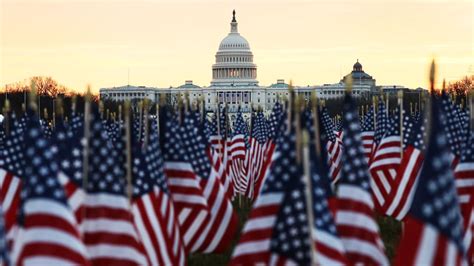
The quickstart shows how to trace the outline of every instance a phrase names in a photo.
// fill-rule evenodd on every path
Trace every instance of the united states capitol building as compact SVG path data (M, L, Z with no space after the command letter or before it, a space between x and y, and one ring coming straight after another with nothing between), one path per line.
M140 86L124 86L100 89L100 99L105 100L111 100L118 101L148 99L156 102L160 101L160 97L166 97L167 102L176 103L179 97L183 97L187 94L191 102L203 100L205 104L205 108L210 111L215 109L218 104L226 103L230 112L236 112L240 106L245 113L253 108L261 107L265 110L270 110L278 100L287 97L289 84L282 79L278 79L275 83L268 86L261 86L257 78L257 66L254 62L254 57L248 41L238 32L238 24L234 10L230 28L230 32L221 42L215 57L215 62L212 66L212 79L209 86L199 86L187 79L183 85L176 87L163 88ZM394 90L407 89L399 86L377 86L375 78L364 72L362 65L357 60L351 72L343 77L338 83L309 86L293 86L295 93L302 95L309 100L312 92L316 92L317 97L323 99L342 97L345 90L345 80L352 75L353 85L353 94L359 97L368 97L381 89Z

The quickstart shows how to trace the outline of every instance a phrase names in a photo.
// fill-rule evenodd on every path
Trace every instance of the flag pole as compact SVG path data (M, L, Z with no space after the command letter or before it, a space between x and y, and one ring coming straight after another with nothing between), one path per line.
M159 114L160 104L156 103L155 108L156 108L155 112L156 110L156 129L158 133L160 129L159 124Z
M84 191L84 193L87 193L88 174L89 166L89 153L90 131L90 123L91 119L90 115L91 97L91 90L88 84L87 91L85 96L84 117L84 130L83 159L82 188ZM86 208L82 208L83 219L86 215Z
M3 125L4 123L5 134L8 135L9 135L9 119L10 105L10 101L7 99L5 99L4 110L4 120Z
M373 108L374 112L373 114L374 128L374 132L376 131L377 123L377 114L378 102L378 98L375 96L373 96Z
M131 132L130 125L131 121L130 114L130 102L126 100L124 107L124 117L126 141L126 173L127 187L126 191L129 201L131 200L133 191L132 182L132 164L131 143Z
M292 80L291 79L288 88L289 93L288 94L288 104L287 113L288 111L287 120L288 123L287 132L289 132L291 131L292 120L292 116L293 102L296 100L294 99L295 97L292 82Z
M309 143L309 135L306 129L302 132L303 156L304 183L305 182L306 209L308 217L308 221L310 250L311 265L318 265L317 256L317 252L315 244L316 241L313 240L313 233L314 221L313 210L312 189L311 177L310 166Z
M426 135L424 138L424 142L426 147L427 147L431 144L429 142L430 138L431 126L431 120L434 118L431 116L432 110L432 106L431 102L434 95L436 76L436 64L434 59L433 58L430 68L429 83L430 81L430 94L428 98L426 99L427 103L424 105L428 104L427 105L424 109L425 116L428 122L427 121L426 130Z
M144 133L143 148L146 149L148 145L149 137L149 124L148 117L149 113L148 106L148 99L144 99L143 102L143 113Z
M296 138L296 158L298 165L302 165L302 138L301 121L300 117L301 103L301 99L299 95L295 95L294 106L294 117ZM290 131L291 133L291 129L290 127Z
M403 98L404 94L402 89L398 93L398 98L400 114L400 121L399 119L400 127L400 157L402 160L403 156L403 113L404 109L403 102Z
M221 142L222 136L221 138L220 121L220 105L218 101L217 103L217 108L215 114L216 112L217 126L217 131L218 141L219 145L222 145L222 140ZM223 156L222 153L222 151L223 147L217 149L218 153L219 160L221 161Z
M320 137L319 118L319 114L317 106L318 106L318 101L315 90L314 92L313 90L311 101L312 105L313 121L313 125L315 133L315 137L314 142L315 140L315 145L316 153L319 159L321 155L321 146Z
M205 120L205 113L204 102L204 98L202 95L199 99L199 107L201 118L201 123L204 123L205 122L204 118Z
M469 93L469 97L470 115L470 126L472 132L474 129L474 89L472 89L467 93Z
M143 120L143 100L138 103L139 111L139 126L137 139L139 144L141 141L142 132ZM125 112L128 113L127 109ZM131 124L131 121L130 122Z
M120 123L122 120L123 111L122 108L122 104L120 104L118 108L118 119Z
M63 102L61 98L58 98L57 100L56 107L57 111L54 112L54 113L55 120L57 115L58 119L62 121L64 118L64 113ZM56 125L56 122L55 123Z

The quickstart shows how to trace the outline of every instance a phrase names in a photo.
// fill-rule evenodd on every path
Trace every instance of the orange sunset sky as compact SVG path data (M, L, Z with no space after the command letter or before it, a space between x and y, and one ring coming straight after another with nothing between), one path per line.
M269 85L279 78L292 79L296 85L334 83L350 71L354 62L359 59L365 71L376 78L379 85L402 85L412 88L427 87L427 73L431 58L435 57L439 66L439 79L456 80L468 75L474 75L474 0L294 0L64 0L1 0L1 57L0 86L36 75L51 76L62 84L79 91L84 90L87 84L91 84L95 91L102 87L126 85L130 70L130 84L163 87L180 86L187 78L202 86L209 85L211 78L211 68L219 43L229 33L232 9L236 9L240 33L249 41L258 69L258 79L261 85Z

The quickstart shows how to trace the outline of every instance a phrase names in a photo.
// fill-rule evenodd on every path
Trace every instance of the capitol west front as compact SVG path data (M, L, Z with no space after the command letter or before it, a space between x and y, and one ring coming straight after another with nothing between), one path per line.
M288 85L282 78L269 86L260 86L257 77L257 65L253 62L254 58L248 41L238 32L238 25L234 10L230 26L230 32L221 42L215 56L215 62L212 66L212 79L209 86L203 87L196 85L190 80L186 80L184 84L178 87L162 88L130 85L100 89L100 99L105 100L111 100L118 101L148 99L157 102L164 96L172 104L177 102L178 97L183 97L187 92L192 103L204 98L205 108L209 111L215 110L217 103L227 103L229 112L236 112L240 106L244 112L248 112L253 108L259 107L269 111L278 100L288 96ZM358 61L354 64L352 72L342 78L338 83L312 86L294 86L294 91L308 99L314 90L319 98L326 99L335 98L343 96L345 89L345 81L348 76L352 76L353 84L353 93L357 96L369 95L373 92L386 88L395 88L395 86L377 87L374 79L363 71L362 65Z

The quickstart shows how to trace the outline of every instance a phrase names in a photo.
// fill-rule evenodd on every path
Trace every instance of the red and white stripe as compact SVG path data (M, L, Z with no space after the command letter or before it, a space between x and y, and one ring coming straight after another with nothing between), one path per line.
M324 231L318 230L313 226L313 240L315 240L316 252L315 256L317 261L318 265L347 265L348 263L347 259L345 256L345 250L343 244L339 238Z
M107 193L99 193L95 194L87 194L84 201L84 210L85 215L81 226L83 230L83 237L91 263L97 265L113 265L117 264L134 265L143 265L150 264L140 240L130 211L130 204L128 199L122 195L114 195Z
M329 141L328 142L326 146L328 154L329 164L329 175L331 178L333 183L337 182L340 176L340 171L342 167L342 145L343 147L342 138L342 131L336 132L335 130L334 134L336 135L336 140L335 142Z
M270 264L271 259L270 248L270 244L274 226L276 222L278 212L281 202L283 199L283 193L270 193L259 196L256 201L247 221L242 231L239 242L233 252L230 264L233 265L255 265L260 264L265 265Z
M211 135L209 139L209 142L213 150L220 154L224 155L224 150L225 144L222 137L218 135Z
M78 187L68 176L61 171L58 174L58 179L64 190L68 201L68 204L72 210L76 218L77 223L80 225L82 222L84 213L83 212L84 204L83 206L84 200L86 195L82 187Z
M11 258L14 265L88 265L86 248L82 242L75 218L68 206L53 200L47 199L29 199L23 204L24 218L24 222L16 237Z
M17 213L19 206L20 201L21 183L21 179L15 176L11 173L5 170L0 168L0 201L2 208L4 216L5 232L7 240L7 244L10 248L12 246L16 236L16 225Z
M363 148L366 161L369 162L372 155L374 143L374 136L375 132L373 131L362 131L361 133Z
M472 264L474 263L474 197L471 197L471 201L470 205L471 209L470 213L467 217L464 222L465 228L465 230L463 242L467 252L467 257L469 262Z
M369 167L371 178L371 186L377 208L377 209L381 209L384 205L391 192L393 184L396 178L398 168L399 168L401 160L401 152L402 148L400 145L400 136L389 136L383 138L374 153Z
M456 187L460 204L461 212L465 220L468 220L472 210L472 197L474 197L474 162L459 162L454 170L455 182Z
M249 198L253 199L257 190L255 190L255 185L258 181L258 176L262 168L265 157L265 145L261 144L254 138L250 138L250 148L247 153L246 160L247 176L246 178L249 182L247 187L246 196Z
M346 184L340 184L338 190L338 208L335 217L335 221L339 235L346 251L347 258L354 264L379 265L390 265L384 251L384 246L379 234L379 228L373 216L373 210L374 206L370 193L358 186Z
M403 220L411 206L415 192L419 174L420 174L424 159L424 157L420 150L417 149L412 146L408 146L405 151L399 167L390 193L386 200L382 210L385 214L399 220Z
M437 232L435 228L429 224L425 224L416 219L408 216L404 223L404 232L399 246L397 252L394 265L467 265L463 258L464 256L456 246L456 245Z
M224 188L218 178L218 173L211 167L210 177L200 178L200 183L203 188L204 197L207 201L210 211L210 217L206 225L190 247L191 252L211 253L216 252L224 252L230 245L237 228L237 217L234 211L230 200L227 196Z
M209 220L210 216L210 209L204 196L204 188L200 185L198 177L196 176L190 163L184 162L174 162L166 161L164 164L164 172L168 179L168 184L174 204L176 208L177 215L181 230L184 242L188 251L194 245L196 240L201 234Z
M232 143L230 139L226 139L226 146L223 164L225 171L225 176L220 178L224 181L224 187L225 191L229 198L229 199L233 200L235 196L234 186L233 182L232 171L232 163L233 159L232 148Z
M157 188L155 190L134 200L132 204L132 211L134 222L148 258L150 259L151 265L186 265L186 253L179 226L171 199L169 195Z
M217 173L218 179L221 183L224 188L225 193L228 198L232 200L234 196L234 186L232 177L231 173L232 173L231 169L232 159L229 153L229 149L224 150L224 154L221 154L216 151L211 149L210 161L213 168Z
M464 238L463 242L467 252L468 261L472 264L474 263L474 197L472 198L471 199L471 210L470 214L466 217L464 217L464 223L465 227Z
M271 165L272 164L274 160L274 156L273 155L275 151L276 147L275 143L272 141L274 140L270 140L266 142L264 147L265 149L262 167L258 173L257 178L255 184L255 193L254 198L258 197L265 180L265 177L269 174Z
M233 135L231 142L230 140L230 149L232 156L232 158L244 158L246 154L245 136L243 134Z

